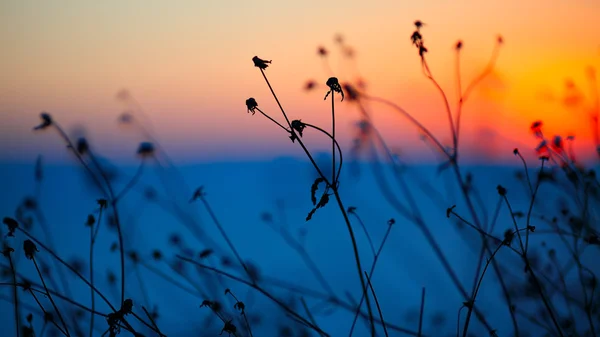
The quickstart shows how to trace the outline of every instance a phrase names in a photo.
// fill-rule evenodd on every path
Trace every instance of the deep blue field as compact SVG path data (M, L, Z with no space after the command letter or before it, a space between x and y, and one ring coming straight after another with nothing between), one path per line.
M300 297L304 298L320 328L334 336L347 336L352 321L353 313L307 294L296 294L275 284L283 282L324 294L325 290L299 255L277 230L283 228L288 237L310 256L338 298L348 302L347 294L360 299L360 286L349 237L339 209L333 201L317 211L310 222L304 221L311 207L310 187L317 174L308 161L282 158L263 162L221 162L183 166L174 171L149 159L140 180L118 204L126 252L135 251L140 260L137 264L126 258L126 297L134 300L134 311L145 318L141 306L158 309L157 325L168 336L211 336L219 333L224 324L207 308L199 308L204 299L223 303L225 318L233 318L243 336L243 322L233 299L224 293L228 287L244 304L255 336L283 336L285 327L292 328L294 337L303 329L263 295L238 282L215 277L215 273L176 263L175 253L197 258L200 252L209 249L215 251L202 262L247 279L201 201L189 202L196 188L202 185L208 203L242 258L258 270L261 285L305 316ZM405 329L417 332L422 288L426 288L423 333L428 336L452 336L456 334L457 316L463 300L418 227L399 214L383 196L374 177L371 163L361 162L346 165L339 188L346 208L354 205L377 250L386 231L389 219L395 219L372 280L385 320ZM35 211L29 212L34 220L30 231L42 242L53 245L55 252L69 263L79 264L83 276L89 279L90 228L84 225L89 214L99 217L97 201L101 196L81 166L75 165L43 165L43 181L38 186L34 178L35 167L33 159L31 165L3 163L1 167L0 215L13 217L23 198L40 193L38 206L52 238L46 237ZM450 170L439 174L433 165L410 165L401 173L421 215L450 264L470 294L473 286L481 239L475 230L446 217L447 208L456 204L455 212L471 219ZM477 194L476 208L485 223L490 224L500 199L496 188L499 184L507 188L513 211L526 212L529 200L526 187L514 175L521 167L515 166L474 166L461 168L465 174L470 171ZM116 229L107 222L109 211L105 211L95 247L94 276L97 287L114 303L120 302L120 269L119 250L110 249L117 241ZM499 336L509 336L512 331L509 314L495 274L488 271L476 302ZM65 268L57 269L46 252L40 248L37 259L50 267L52 288L65 295L58 273L64 273L72 300L90 307L90 288ZM531 253L547 260L548 248L555 248L563 261L569 260L557 236L542 233L550 227L534 219L539 234L531 233ZM14 336L14 317L10 273L3 273L2 310L1 320L7 336ZM550 216L557 211L561 194L555 187L542 184L533 214ZM26 259L22 248L23 234L17 233L15 238L6 238L14 247L17 272L40 284L32 262ZM523 263L512 251L504 249L496 257L508 280L523 280ZM351 216L365 270L371 267L373 256L368 240L357 219ZM34 312L33 325L38 332L44 324L39 309L26 291L20 290L22 316ZM107 165L114 174L112 184L120 191L138 168ZM493 234L502 239L504 231L515 227L506 206L501 204ZM541 336L545 330L520 317L521 336ZM386 165L386 184L402 203L408 203ZM539 299L519 301L521 308L535 316L539 306ZM475 336L484 336L488 333L474 317L469 330ZM368 336L368 321L359 319L355 336ZM64 315L73 314L76 307L57 298L57 303ZM100 335L109 328L105 319L96 317L94 329ZM172 277L184 290L149 270L147 265ZM593 262L598 247L591 247L580 259ZM87 336L89 327L89 312L78 321ZM566 281L570 286L579 287L576 272L572 271ZM566 311L563 299L557 295L553 298L560 313ZM96 309L107 314L108 307L97 297ZM112 285L107 280L108 270L118 277ZM158 249L163 258L156 262L151 254ZM533 176L539 168L539 163L531 163L530 171ZM151 335L149 330L137 324L138 332ZM230 266L222 266L223 255L230 259ZM171 243L174 234L182 241L177 245ZM406 335L388 328L390 335ZM384 335L381 327L377 325L377 334ZM49 302L40 295L42 301L50 308ZM573 297L582 295L575 289ZM599 265L587 263L597 270ZM462 311L462 323L467 309Z

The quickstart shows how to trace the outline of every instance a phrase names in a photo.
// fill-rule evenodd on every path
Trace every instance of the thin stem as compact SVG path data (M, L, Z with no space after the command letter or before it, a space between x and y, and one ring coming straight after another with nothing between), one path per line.
M49 314L47 312L35 294L33 290L34 289L29 288L29 292L44 314L45 315ZM51 320L51 322L63 335L67 335L65 331L53 320ZM47 295L43 292L40 292L45 295Z
M333 181L337 181L338 180L340 176L343 163L343 154L341 148L339 144L335 138L325 130L315 125L308 123L304 123L305 126L316 130L319 131L329 137L337 148L339 156L339 165L337 169L337 175L336 173L335 178ZM335 168L334 171L335 173Z
M93 223L90 229L90 250L89 254L90 260L90 280L91 284L94 284L93 261L94 261L93 257L94 235L94 228ZM94 317L95 319L94 314L91 314L89 332L89 337L93 337ZM95 308L95 296L94 292L92 288L90 288L91 296L91 305L93 311Z
M226 241L227 244L235 256L239 263L243 268L250 278L253 279L250 272L237 250L228 236L220 222L204 196L205 195L200 195L199 199L200 199L221 234Z
M517 154L518 156L521 160L523 164L526 176L527 183L530 191L530 194L533 195L533 189L529 173L527 164L524 158L518 150L517 149Z
M160 330L157 324L152 316L144 306L142 306L142 308L144 312L150 321L154 328L157 333L162 337L166 336Z
M312 329L319 333L329 336L329 335L305 319L290 308L286 304L279 300L259 286L254 282L250 282L236 276L220 270L200 263L191 259L178 255L175 256L182 260L195 265L202 268L209 270L233 280L246 285L258 291L271 300L277 304L284 310L292 316L296 318L308 326Z
M425 296L426 290L424 286L422 289L422 291L421 302L419 320L418 335L420 337L422 334L422 325L424 316L425 300Z
M17 288L16 273L13 261L9 251L8 256L8 257L12 274L13 282L13 287L14 307L15 321L16 329L16 333L17 337L21 336L20 335L20 319L19 304L18 293Z
M468 301L469 305L467 305L468 309L464 327L463 328L463 337L466 337L468 331L470 319L473 309L475 306L475 301L483 280L485 274L489 266L496 255L502 246L507 245L508 247L509 243L502 241L492 253L492 255L487 260L478 282L474 290L470 300ZM521 230L517 228L513 233L513 234L517 233Z
M382 250L388 238L391 231L392 225L388 225L388 228L387 228L381 243L374 257L374 259L369 272L369 277L372 278L379 258ZM355 316L354 316L350 331L349 336L352 336L358 317L361 312L362 303L365 299L366 295L366 289L364 289L362 293L361 298L359 302L355 311Z
M441 152L449 158L452 158L445 148L437 138L424 126L421 123L405 110L396 104L392 102L385 99L371 96L365 94L361 94L361 97L365 98L365 99L381 103L389 106L393 108L404 116L420 130L430 139L431 139L438 149Z
M39 276L46 293L61 322L65 330L66 336L70 336L70 334L67 326L63 318L61 313L53 299L53 298L49 291L47 287L44 279L38 265L35 257L33 255L32 259Z
M125 196L128 191L137 183L141 176L142 175L145 162L145 157L142 157L142 159L135 174L128 183L123 189L123 190L116 195L114 199L114 203L116 204L121 198Z
M19 226L17 229L24 234L38 245L48 252L52 257L58 261L76 275L80 279L95 291L109 306L115 313L117 310L105 296L101 292L76 270L70 265L57 255L45 245Z
M518 230L516 220L512 209L506 195L504 195L504 199L509 209L513 223L516 229L519 240L522 253L520 254L525 264L525 270L528 271L531 275L534 286L538 292L548 312L557 331L561 337L564 337L562 331L548 300L547 300L540 283L527 257L521 236ZM526 228L527 232L529 232L529 228Z
M540 177L543 172L544 166L545 161L543 160L538 174L538 178L536 181L536 185L532 195L528 210L527 215L526 225L528 229L530 228L530 224L531 216L533 208L539 188L541 184L542 179L541 181ZM526 256L528 251L529 239L529 233L530 231L528 230L525 235L526 235L526 240L524 254Z
M115 194L109 179L97 160L96 159L92 151L88 150L89 155L92 162L98 170L103 178L108 189L110 199L114 217L117 230L119 245L120 260L121 278L121 307L125 300L125 264L124 243L121 225L119 217L119 213L117 209Z
M359 277L361 282L361 289L367 289L365 280L363 276L361 263L358 249L354 233L349 219L345 208L340 197L337 187L332 187L335 196L339 207L342 212L352 244L356 266L359 273ZM371 322L371 333L373 337L375 335L374 326L372 311L369 299L367 295L365 298Z
M271 117L267 114L263 112L260 108L256 107L256 111L257 110L264 116L270 120L284 130L289 133L291 133L292 132L277 121Z
M452 138L453 139L454 151L453 156L455 156L458 151L457 146L457 134L454 121L452 116L452 112L446 95L444 91L432 75L424 56L421 56L422 64L426 72L426 76L434 85L438 90L443 99L447 114L450 126Z
M383 316L380 306L379 302L376 295L370 279L366 271L364 271L365 276L366 278L372 294L381 320L383 322L385 322ZM385 323L382 323L383 327L384 333L386 337L389 337Z
M337 178L338 178L336 174L336 153L335 151L336 147L335 130L336 132L335 123L335 108L334 99L335 91L331 89L331 104L332 126L332 179L332 184L337 187ZM340 167L341 169L341 164Z
M275 231L281 235L283 239L287 242L289 246L297 252L303 260L306 265L311 271L314 275L323 288L333 297L335 293L333 289L320 270L314 261L299 242L292 237L287 230L280 226L279 230L275 229L273 226L269 226ZM269 221L268 224L272 225Z
M459 95L460 93L459 101L457 109L456 122L456 129L457 145L459 140L460 130L460 125L462 113L462 109L465 102L468 98L473 89L484 79L491 73L493 69L499 54L500 42L495 45L492 56L488 64L481 74L472 81L467 87L463 94L460 90L460 77L459 80ZM457 56L457 64L459 62Z
M358 221L366 236L371 250L375 258L376 252L370 235L368 232L364 223L358 214L354 211L353 212L349 212L349 214L353 215Z

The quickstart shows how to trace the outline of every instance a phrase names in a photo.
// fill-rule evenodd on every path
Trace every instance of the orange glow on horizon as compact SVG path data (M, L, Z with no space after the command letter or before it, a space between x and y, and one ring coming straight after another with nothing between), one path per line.
M134 148L143 137L118 127L116 121L122 112L132 108L114 98L120 88L127 88L151 120L154 131L176 158L184 162L230 158L271 157L298 153L281 130L260 115L248 115L243 101L254 96L262 109L283 123L283 117L258 69L250 61L254 55L274 61L265 72L289 116L330 129L330 102L323 102L325 80L334 74L342 82L364 80L369 93L401 105L447 144L451 138L443 100L435 88L423 75L417 51L410 41L414 19L422 19L426 24L422 31L428 51L426 55L430 69L446 93L453 111L457 104L454 43L463 40L460 65L463 90L487 65L498 33L505 39L492 73L473 92L463 111L461 142L466 159L509 157L513 147L535 148L536 142L528 130L531 122L542 119L548 136L576 134L577 149L593 155L593 135L590 120L596 98L586 70L590 67L600 68L600 7L592 0L580 0L563 3L508 0L496 4L471 0L452 1L349 3L340 1L289 3L266 0L231 4L196 2L171 4L155 2L47 3L35 6L13 0L0 4L0 42L7 48L0 65L4 80L0 82L0 160L31 160L40 151L52 156L60 152L51 148L46 136L31 136L39 111L48 111L68 129L84 130L109 157L130 158L123 148ZM378 129L410 158L433 158L430 151L419 141L416 129L396 112L378 103L367 103ZM361 117L357 108L345 102L336 106L337 134L346 148L350 147L356 121ZM317 80L318 87L310 92L303 90L306 80ZM326 59L316 54L319 45L329 51ZM345 45L336 44L334 38L339 33L344 37ZM354 59L342 57L351 47ZM316 147L326 144L326 139L313 141Z

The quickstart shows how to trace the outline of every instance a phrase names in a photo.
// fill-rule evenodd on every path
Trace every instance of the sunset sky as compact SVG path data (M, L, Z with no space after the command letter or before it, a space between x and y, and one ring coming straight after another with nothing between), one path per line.
M263 110L282 120L260 72L250 61L254 55L274 61L266 71L289 116L330 128L330 102L323 102L324 86L308 93L302 89L309 78L323 84L332 74L344 81L366 80L370 94L383 97L404 107L444 140L450 139L443 102L431 83L422 75L418 54L409 38L417 18L427 24L422 31L429 52L426 57L433 73L448 94L453 108L456 104L455 57L453 47L459 38L465 43L461 61L463 87L484 68L490 58L498 33L505 39L494 71L474 93L465 109L464 129L465 151L475 157L482 153L508 155L515 146L534 148L536 143L528 129L532 121L542 119L548 134L576 134L576 141L590 154L592 135L589 116L593 109L594 97L589 79L590 67L600 68L600 7L597 0L548 1L534 0L479 1L475 0L369 1L296 1L0 1L0 161L30 161L40 152L50 160L61 161L67 156L55 134L32 134L41 111L47 111L73 135L85 135L104 155L124 161L132 159L138 142L145 139L116 123L119 115L130 107L117 100L116 93L125 88L144 109L151 124L137 114L156 134L172 157L181 162L270 158L283 155L298 156L300 152L277 127L261 116L247 114L244 101L254 96ZM370 104L376 124L391 143L412 158L432 158L429 152L425 154L413 126L381 105ZM347 149L360 112L347 102L337 105L338 134ZM354 62L343 59L333 37L340 33L355 52ZM328 67L316 53L319 45L329 50Z

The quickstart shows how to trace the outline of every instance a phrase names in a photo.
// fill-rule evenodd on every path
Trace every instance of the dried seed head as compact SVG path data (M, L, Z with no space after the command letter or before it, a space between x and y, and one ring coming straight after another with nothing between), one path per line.
M145 157L149 157L153 155L155 151L155 148L153 144L149 142L141 142L139 146L137 152L137 154L144 158Z
M96 221L95 217L91 214L89 215L88 216L86 221L86 225L91 227L92 226L94 225Z
M53 122L51 117L50 114L46 113L47 112L42 112L40 115L40 117L42 121L38 126L34 127L34 130L40 130L45 129L52 125Z
M272 61L270 60L263 60L256 56L255 55L252 59L254 65L262 70L266 69L268 66Z
M89 149L89 145L86 139L84 138L79 138L77 142L77 152L82 155L86 154L87 153Z
M504 186L498 185L497 188L498 194L501 196L505 196L507 192L506 188L502 187Z
M303 130L305 129L306 125L305 123L301 122L301 120L294 120L291 122L291 126L299 135L301 138L303 135Z
M105 199L98 199L97 202L98 206L99 204L100 209L106 209L108 204L107 200Z
M152 255L153 259L157 261L161 260L163 256L160 250L156 249L152 252Z
M340 84L339 83L338 79L335 77L331 77L327 80L326 84L330 89L327 93L325 97L326 100L328 96L328 95L334 92L340 93L342 98L341 101L345 100L344 99L344 93Z
M304 90L309 91L313 89L317 86L317 83L313 80L308 80L305 85L304 88Z
M248 113L252 113L253 116L255 113L255 111L258 107L257 101L253 98L251 97L246 100L246 104Z
M211 249L204 249L199 253L199 257L202 259L209 257L213 252L213 250Z
M233 334L235 334L237 330L236 326L231 322L231 319L230 321L226 321L222 330L221 333L226 332L230 335Z
M34 242L28 239L29 240L25 240L23 246L25 252L25 256L29 259L31 260L34 259L34 256L36 252L39 252Z
M132 312L133 306L133 301L130 299L126 299L123 303L121 308L121 312L124 314L129 314Z
M359 98L359 93L355 88L355 87L348 83L346 83L342 85L343 89L347 94L349 98L347 99L350 101L357 101Z
M6 217L3 219L3 223L7 226L9 231L7 235L8 236L14 237L14 233L18 227L18 222L12 218Z
M9 258L11 253L15 252L13 251L15 250L11 247L4 245L4 247L2 253L5 257Z

